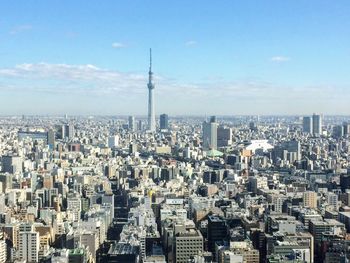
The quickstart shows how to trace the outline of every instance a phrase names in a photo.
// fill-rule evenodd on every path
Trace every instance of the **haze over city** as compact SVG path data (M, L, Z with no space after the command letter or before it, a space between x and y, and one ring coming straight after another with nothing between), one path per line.
M332 115L350 115L348 103L350 97L349 80L350 38L350 1L271 1L267 4L263 1L170 1L50 1L31 2L2 1L0 11L0 87L2 100L0 111L2 115L42 114L105 115L147 115L147 93L148 49L153 48L153 65L155 89L156 113L166 112L173 115L247 115L254 114L267 115L276 114L301 115L316 112Z

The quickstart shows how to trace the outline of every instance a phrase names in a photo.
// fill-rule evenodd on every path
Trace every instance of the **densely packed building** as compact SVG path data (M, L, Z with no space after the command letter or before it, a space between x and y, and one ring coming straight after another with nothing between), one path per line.
M346 117L325 117L315 114L309 117L272 116L256 117L239 116L233 117L173 117L163 114L155 131L149 131L146 119L141 117L1 117L0 122L0 154L1 158L0 191L0 262L49 262L196 263L215 262L219 263L330 262L348 262L350 256L350 125Z

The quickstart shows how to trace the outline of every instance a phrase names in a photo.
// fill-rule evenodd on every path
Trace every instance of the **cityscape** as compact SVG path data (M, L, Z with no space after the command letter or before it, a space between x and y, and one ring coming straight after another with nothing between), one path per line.
M181 50L166 51L168 29L174 27L174 36L185 30L195 33L212 28L204 13L209 8L224 27L234 28L231 12L250 10L260 14L257 19L268 20L265 4L242 4L225 1L215 7L208 2L188 3L182 0L168 5L158 0L153 8L143 2L130 4L123 1L81 4L65 10L69 3L33 4L6 3L3 10L13 10L0 21L0 55L5 58L0 64L0 89L3 94L0 107L0 262L35 263L96 263L100 262L129 263L350 263L350 97L348 76L340 71L324 77L322 65L283 74L294 57L278 55L269 58L270 65L263 69L257 64L239 77L224 75L229 65L216 66L215 57L224 53L215 46L198 52L200 41L186 40ZM43 38L42 53L36 52L30 42L35 36L23 36L48 22L48 29L62 26L51 21L66 11L73 16L61 19L69 24L77 18L93 24L110 19L124 19L124 25L130 28L139 23L134 14L151 14L142 23L142 29L155 25L143 37L145 43L112 42L112 48L122 63L97 66L92 53L99 53L98 27L86 30L94 34L96 48L85 53L93 64L83 62L78 50L87 48L80 43L74 53L62 46L62 50L50 51L62 60L40 60L46 45L50 45L49 35ZM301 17L308 26L325 27L338 26L339 39L350 40L342 30L349 24L338 22L350 8L349 3L340 1L331 6L321 4L311 13L308 4L272 1L270 13L279 10L307 10ZM22 24L13 28L4 36L2 27L23 12L25 19L41 14L34 26ZM184 62L208 54L205 63L182 64L170 74L161 56ZM178 12L187 21L199 23L202 27L186 29L173 25L161 25L158 21L169 22L163 16L179 21ZM259 77L249 77L248 81L237 81L240 77L257 74L258 70L276 80L274 84ZM125 53L143 51L135 62L127 62ZM164 26L164 34L151 41L145 39ZM305 39L309 30L292 23L291 30L297 28ZM28 50L23 54L18 45L28 37ZM187 17L193 7L198 8L198 17ZM227 40L215 26L218 42ZM336 62L340 65L350 58L348 53ZM297 16L289 15L282 23L297 20ZM320 77L311 85L305 84L313 79L312 72ZM79 38L79 34L70 32L67 39ZM326 12L337 18L323 20ZM337 52L346 52L339 47L332 56L337 57ZM270 28L277 30L279 26L273 22ZM322 18L322 26L313 22ZM152 18L158 13L163 19ZM278 80L285 77L284 86ZM121 17L114 18L114 11Z

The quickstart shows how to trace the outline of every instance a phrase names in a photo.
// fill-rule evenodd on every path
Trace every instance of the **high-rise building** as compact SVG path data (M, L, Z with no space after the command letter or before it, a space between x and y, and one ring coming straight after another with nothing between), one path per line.
M35 231L33 226L29 224L23 224L19 226L18 243L18 251L19 259L24 260L27 262L39 262L39 250L40 242L39 233Z
M155 87L153 83L152 61L152 56L151 49L150 50L150 60L149 73L148 92L149 90L148 99L148 127L149 131L153 132L156 130L155 111L154 99L154 95L153 91Z
M306 133L312 133L313 129L311 128L313 127L312 124L313 124L312 119L310 116L307 116L303 117L303 132Z
M5 241L4 236L2 232L0 234L0 263L5 263L7 258L7 248L6 239Z
M160 129L168 129L168 115L166 114L161 114L160 117Z
M117 147L119 144L119 136L117 135L112 136L108 137L108 147L111 148Z
M215 150L217 149L217 135L218 123L216 123L216 119L213 115L210 119L210 122L204 121L202 127L203 145L203 149L206 150L212 149Z
M317 193L312 191L308 191L303 193L303 206L306 207L313 208L317 208Z
M215 116L210 116L210 122L212 123L216 123L217 121L217 117Z
M344 125L337 125L333 127L332 137L333 136L335 138L339 138L343 136L344 136Z
M49 131L48 129L47 136L47 144L48 144L50 149L53 149L55 146L55 134L54 130L50 129Z
M317 136L321 135L322 133L322 116L317 114L313 114L312 119L312 124L313 134Z
M224 147L228 146L232 144L232 129L228 127L223 127L219 126L217 130L217 143L218 147Z
M215 246L216 242L221 242L228 239L228 227L226 221L222 218L216 215L211 215L209 216L208 217L208 230L207 234L208 242L208 250L213 253L215 253Z
M343 125L344 131L344 135L349 135L350 133L350 123L344 122Z
M23 168L23 162L21 157L19 156L9 155L5 155L1 157L2 161L2 170L3 172L7 172L12 174L16 174L17 173L22 172Z
M136 129L135 117L133 116L129 116L128 121L128 126L130 131L135 131Z
M75 135L75 129L73 124L66 124L62 126L62 139L68 138L69 139L73 138Z

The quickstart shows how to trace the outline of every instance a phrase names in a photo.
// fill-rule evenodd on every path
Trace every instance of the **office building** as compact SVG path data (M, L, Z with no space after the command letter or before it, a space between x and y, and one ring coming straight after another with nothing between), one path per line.
M108 139L108 147L111 148L118 147L119 145L119 136L117 135L113 135L115 136L109 136Z
M169 129L168 119L168 115L166 114L161 114L160 117L160 129L163 130L163 129L165 130Z
M136 130L136 126L135 117L133 116L129 116L128 121L128 125L129 131L135 132L134 131Z
M306 133L312 134L313 132L313 125L312 118L309 116L305 116L307 117L303 117L303 132Z
M54 130L50 129L46 132L38 131L19 131L18 134L18 139L21 141L29 138L33 140L34 141L42 141L49 146L50 149L53 149L55 144L55 134Z
M322 116L317 114L313 114L312 119L312 130L314 135L318 136L322 134Z
M228 239L228 227L226 222L224 219L217 215L211 215L209 216L208 217L208 230L207 234L208 244L208 250L213 253L215 253L215 246L216 242L221 242Z
M220 126L217 130L217 146L220 147L226 147L232 144L232 129L228 127L224 127Z
M317 208L317 194L316 192L308 191L303 193L303 206L306 207L313 208Z
M0 263L5 263L7 258L7 248L6 239L5 241L3 232L0 232Z
M27 262L39 262L39 250L40 242L39 233L35 231L33 226L28 224L23 224L19 226L18 243L18 256L20 260L24 260Z
M338 139L344 136L345 132L344 134L344 125L337 125L333 127L332 136L337 139Z
M216 150L217 148L217 135L218 123L216 123L216 119L213 115L210 120L210 122L206 122L208 121L203 122L202 128L203 148L205 150Z
M10 155L5 155L1 157L2 163L2 171L6 173L16 174L22 172L23 168L23 165L22 158L18 156Z
M62 139L72 139L75 135L75 129L73 124L66 124L62 126Z
M175 234L175 262L178 263L187 263L191 256L198 255L203 252L203 238L199 230L198 230L194 228L187 228L183 230L176 233Z

